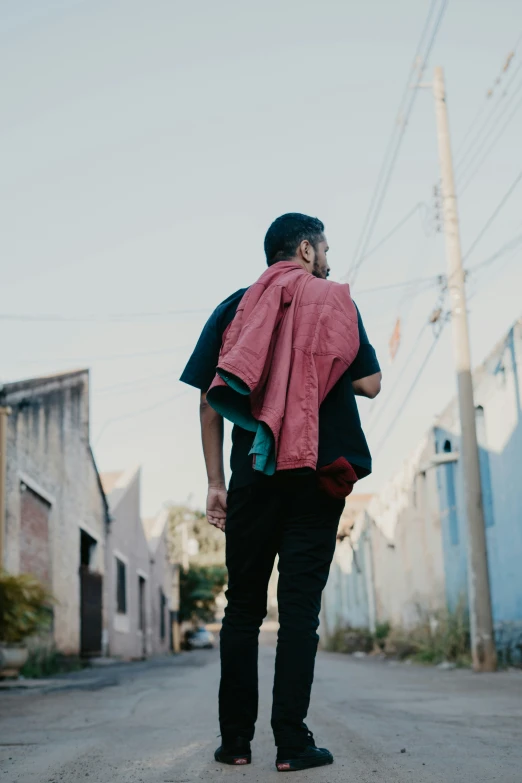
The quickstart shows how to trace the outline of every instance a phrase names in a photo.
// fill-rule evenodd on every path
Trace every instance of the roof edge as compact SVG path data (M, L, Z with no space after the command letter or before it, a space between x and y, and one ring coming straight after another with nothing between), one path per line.
M0 395L4 397L14 395L23 392L29 392L49 386L77 378L84 375L89 379L90 373L89 367L71 371L63 372L5 383L0 385Z

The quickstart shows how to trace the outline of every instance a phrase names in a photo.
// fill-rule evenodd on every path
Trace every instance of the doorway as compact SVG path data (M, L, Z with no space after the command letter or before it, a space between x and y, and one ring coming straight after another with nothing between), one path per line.
M102 656L102 600L103 576L93 570L94 566L97 541L84 530L80 530L80 647L81 655L87 657Z
M146 579L142 576L138 576L138 628L141 633L142 643L142 654L145 659L147 652L146 620Z

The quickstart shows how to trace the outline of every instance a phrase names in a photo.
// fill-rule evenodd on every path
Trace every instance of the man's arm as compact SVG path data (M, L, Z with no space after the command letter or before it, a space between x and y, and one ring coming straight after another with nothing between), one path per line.
M366 397L372 399L376 397L381 391L382 372L378 372L359 379L352 382L352 386L356 395Z
M208 479L207 516L209 523L224 531L225 527L227 500L227 493L225 481L223 457L223 441L224 431L223 418L206 402L206 394L202 392L200 404L200 418L203 449Z

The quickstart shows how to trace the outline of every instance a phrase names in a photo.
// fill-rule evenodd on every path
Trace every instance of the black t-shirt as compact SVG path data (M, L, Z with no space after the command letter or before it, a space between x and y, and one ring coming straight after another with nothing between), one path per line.
M319 434L318 467L330 464L343 455L352 466L360 479L371 473L371 455L362 429L352 382L379 372L380 368L374 348L369 342L359 311L358 312L360 346L356 358L322 403L319 413ZM241 289L222 302L211 315L185 368L180 380L206 393L215 376L224 332L234 317L240 302L247 289ZM233 429L231 459L232 483L235 487L248 485L261 475L252 469L252 458L249 454L256 433L244 430L236 425Z

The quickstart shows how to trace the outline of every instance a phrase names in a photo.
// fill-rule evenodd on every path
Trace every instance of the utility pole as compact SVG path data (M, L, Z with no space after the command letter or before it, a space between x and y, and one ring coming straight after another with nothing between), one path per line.
M468 539L468 583L473 669L478 672L495 671L497 663L493 627L485 529L477 439L465 287L465 276L462 264L459 228L443 69L436 67L433 86L435 100L438 143L442 185L442 199L445 239L448 268L448 286L451 303L452 325L461 429L461 456L463 469Z

